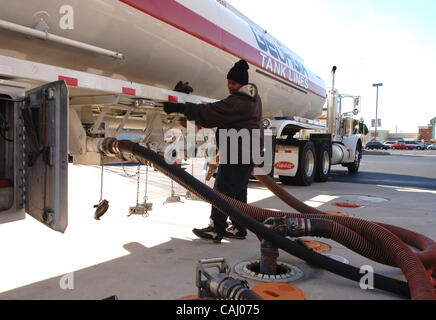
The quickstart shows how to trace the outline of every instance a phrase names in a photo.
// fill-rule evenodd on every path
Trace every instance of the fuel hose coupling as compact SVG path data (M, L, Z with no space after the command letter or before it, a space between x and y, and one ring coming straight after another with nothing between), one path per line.
M310 236L311 230L311 224L310 219L302 218L289 218L285 216L281 217L271 217L265 220L263 223L265 226L277 232L283 236L295 237Z
M118 147L118 140L115 138L105 138L102 142L101 146L101 150L104 154L109 155L119 155L120 153L120 151Z
M209 259L203 259L198 262L196 273L196 284L198 288L198 297L201 298L229 299L230 300L262 300L262 298L248 288L248 284L246 281L233 278L229 276L230 269L224 258L211 258ZM218 273L210 273L208 270L212 268L218 268Z
M302 218L289 218L285 221L287 222L287 235L291 237L296 237L309 236L311 232L311 224L310 219Z
M141 163L141 160L134 156L132 151L135 144L134 142L127 140L119 140L112 137L107 138L91 139L88 140L88 151L100 152L102 154L108 157L117 157L124 161L130 162Z

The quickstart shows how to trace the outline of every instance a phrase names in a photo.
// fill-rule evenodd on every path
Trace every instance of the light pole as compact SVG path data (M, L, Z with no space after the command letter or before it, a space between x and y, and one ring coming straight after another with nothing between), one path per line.
M376 87L377 89L376 106L376 110L375 127L375 141L377 141L377 133L378 117L378 103L379 87L384 85L382 84L384 83L377 83L372 85L374 86L372 87Z

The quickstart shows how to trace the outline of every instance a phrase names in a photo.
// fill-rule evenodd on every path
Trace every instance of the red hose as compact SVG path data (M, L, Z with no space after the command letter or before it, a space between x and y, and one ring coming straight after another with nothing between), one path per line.
M313 214L308 214L303 217L311 218L326 219L334 221L344 226L349 226L356 232L361 235L383 251L392 262L402 270L409 283L410 291L412 299L421 300L429 300L436 299L434 289L427 272L422 263L406 244L393 234L384 228L376 224L356 218ZM260 222L262 222L271 217L280 217L284 216L292 218L297 217L301 218L301 214L280 212L258 208L244 203L219 193L221 197L253 218Z
M361 255L383 264L395 266L395 262L381 250L359 234L341 224L329 219L325 219L325 216L315 215L311 215L310 220L311 228L310 232L307 236L328 238L337 242L343 245L349 249ZM298 214L286 214L288 217L297 218L307 217L297 213Z
M423 251L421 252L415 253L427 269L431 268L436 265L436 244L433 240L422 235L409 230L387 224L373 222L373 223L383 227L394 234L406 243ZM327 213L307 205L294 197L281 187L268 175L256 175L255 177L280 199L301 213L313 213L325 215L329 215Z
M425 236L409 230L399 227L387 224L377 223L379 225L384 227L393 233L406 243L422 251L417 253L416 254L426 268L427 270L436 266L436 242L429 238Z

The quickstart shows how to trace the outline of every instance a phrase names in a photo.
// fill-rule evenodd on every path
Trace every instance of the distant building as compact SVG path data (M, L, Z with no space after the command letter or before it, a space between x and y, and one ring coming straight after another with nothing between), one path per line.
M436 141L436 117L431 120L429 125L423 126L418 127L418 133L392 133L388 130L383 130L377 129L377 139L375 136L375 131L371 130L363 139L367 142L376 140L384 142L385 141L401 141L407 140L420 141L424 140L424 142L428 143Z
M434 136L433 134L434 130L433 131L433 127L430 123L430 125L418 127L419 131L418 141L419 139L420 141L424 140L424 142L428 143L432 140Z
M377 130L377 139L375 139L375 132L374 130L370 130L366 140L369 141L375 140L379 141L383 141L387 140L388 134L389 136L389 131L387 130Z
M418 140L419 136L419 133L392 133L388 131L390 130L377 130L377 139L375 139L375 131L371 129L369 133L366 137L366 141L370 141L374 140L381 141L396 141L401 140L399 141L406 140Z
M430 123L432 127L432 140L435 140L436 138L436 117L434 118L430 121Z
M425 143L435 142L436 138L435 134L436 130L436 118L432 118L434 119L430 120L430 124L426 126L423 126L419 127L419 140L424 140Z

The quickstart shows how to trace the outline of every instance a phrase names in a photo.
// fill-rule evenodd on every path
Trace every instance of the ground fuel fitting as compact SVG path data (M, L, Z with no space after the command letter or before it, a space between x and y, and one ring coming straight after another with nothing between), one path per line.
M236 279L224 274L218 274L211 278L207 283L214 297L218 299L233 300L264 300L254 292L248 288L248 284L242 280Z
M201 259L198 263L196 270L196 284L198 288L198 297L201 299L213 299L236 300L264 300L256 293L249 289L247 281L236 279L229 276L230 269L226 261L223 257L218 258ZM218 269L218 273L213 273L209 272L210 269L214 269Z

